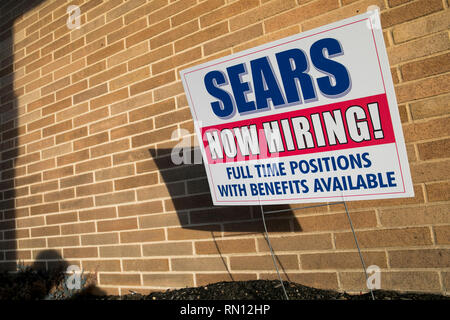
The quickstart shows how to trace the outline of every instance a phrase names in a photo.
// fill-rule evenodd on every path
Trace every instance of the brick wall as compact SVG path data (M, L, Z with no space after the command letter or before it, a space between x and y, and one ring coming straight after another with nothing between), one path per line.
M2 269L15 269L17 262L51 268L63 261L97 273L98 286L106 292L125 294L131 289L144 292L176 287L196 286L218 281L275 278L275 272L262 231L259 207L211 208L211 201L202 164L175 166L170 160L170 151L186 132L192 139L193 123L179 76L181 69L364 12L371 4L380 7L385 40L391 64L415 190L415 198L347 203L367 265L377 264L382 270L382 289L448 292L450 285L450 234L449 197L450 165L449 87L450 79L449 4L447 0L271 0L209 0L153 0L75 0L67 1L7 1L1 3L0 54L1 142L0 225L0 265ZM271 216L268 221L271 239L285 278L315 287L354 291L365 290L363 274L343 205L329 205ZM81 28L72 30L66 26L67 8L72 3L81 8Z

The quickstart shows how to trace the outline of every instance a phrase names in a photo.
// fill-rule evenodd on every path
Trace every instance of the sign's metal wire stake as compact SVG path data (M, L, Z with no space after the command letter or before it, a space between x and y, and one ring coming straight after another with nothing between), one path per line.
M263 206L260 204L262 219L265 233L265 237L266 241L268 244L272 258L277 274L283 290L286 300L289 300L286 290L284 286L283 281L279 272L272 246L271 245L267 229L265 219Z
M363 268L366 280L366 286L368 282L368 277L364 260L358 243L357 239L350 216L345 200L343 201L346 213L348 218L355 242ZM370 286L369 288L371 293L372 299L372 300L376 300L375 299L372 288Z

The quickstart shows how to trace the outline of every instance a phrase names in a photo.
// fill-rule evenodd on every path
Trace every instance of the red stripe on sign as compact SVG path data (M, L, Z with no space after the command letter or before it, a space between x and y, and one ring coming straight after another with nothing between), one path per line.
M316 153L337 150L356 148L395 142L393 128L386 95L382 94L368 97L340 102L321 106L261 117L201 128L203 142L209 164L229 162L235 162Z

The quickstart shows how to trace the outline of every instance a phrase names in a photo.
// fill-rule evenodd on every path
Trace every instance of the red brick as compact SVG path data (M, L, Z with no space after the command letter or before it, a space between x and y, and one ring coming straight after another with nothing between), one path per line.
M205 44L204 45L204 55L208 55L231 47L246 41L249 39L255 38L263 34L263 29L262 24L257 24L241 30L226 35L217 39L215 39Z
M28 206L42 203L42 196L40 195L35 195L33 196L20 198L16 198L15 200L16 204L16 207Z
M357 252L340 252L336 253L330 252L328 253L301 254L300 257L301 267L306 270L331 269L361 269L361 261ZM384 251L382 252L362 252L363 257L366 265L376 265L382 268L386 268L386 255Z
M165 287L169 287L171 288L176 287L183 288L187 286L194 286L193 278L193 274L178 274L160 273L156 274L153 273L149 274L143 274L143 281L144 285L152 286Z
M383 226L403 226L426 225L435 224L450 223L450 218L448 215L448 209L446 205L435 205L429 204L426 206L419 206L400 208L386 209L382 209L380 213L380 221Z
M152 201L148 202L142 202L138 204L125 205L121 206L118 207L118 211L119 217L131 216L138 215L143 215L162 212L163 210L162 201Z
M225 1L223 0L213 0L211 1L207 1L191 7L184 11L171 17L172 26L176 26L190 21L223 5Z
M52 215L48 215L45 217L47 225L64 223L73 222L77 221L77 213L75 212L68 212L66 213L60 213ZM78 235L76 238L78 239Z
M118 152L126 150L129 148L129 143L128 139L122 139L124 140L120 140L113 142L109 143L99 146L91 148L91 157L95 158L109 154Z
M90 260L82 261L82 269L86 271L90 271L99 272L99 271L114 272L121 271L120 260L107 260L104 259L100 260Z
M53 104L47 106L42 109L42 114L45 115L52 114L65 109L73 105L72 104L71 98L66 98L68 99L61 100Z
M73 96L73 100L74 104L77 104L86 100L89 100L94 98L100 95L105 94L108 90L108 88L106 84L102 84L100 85L82 92Z
M436 116L442 116L447 115L450 105L450 95L440 95L442 96L432 97L427 99L414 102L410 104L410 109L413 120L416 120L428 118Z
M175 103L174 99L168 99L163 101L156 103L137 109L134 110L129 113L130 122L132 122L152 117L158 114L174 110L175 108Z
M107 107L103 107L105 108L98 109L88 113L82 115L73 119L74 126L76 127L81 126L100 119L105 118L109 115L109 112Z
M429 183L425 185L426 190L428 199L430 201L443 201L450 200L450 182L446 181L444 182Z
M87 13L87 19L90 21L108 11L116 7L122 3L122 1L120 0L112 0L103 3L92 10L88 12Z
M362 231L356 232L356 235L358 242L360 248L383 248L388 247L411 246L429 245L432 244L431 236L429 228L407 228L405 229L373 230L374 231ZM349 233L339 233L335 234L335 238L336 248L341 249L352 249L356 247L352 233L348 232Z
M167 243L163 243L147 244L143 245L143 256L161 256L192 255L193 253L192 242L169 242Z
M139 274L113 274L101 273L99 277L99 281L101 285L117 285L115 286L122 285L120 286L133 285L139 286L141 285L140 276Z
M441 161L421 163L411 165L411 172L412 178L415 183L427 182L438 181L443 179L448 179L450 176L450 161L446 160Z
M435 159L446 158L450 157L450 138L445 139L437 140L431 142L421 143L417 144L417 148L419 152L419 156L421 160L430 160Z
M328 11L330 11L339 7L338 1L322 0L318 1L315 1L301 6L297 8L286 11L279 15L274 15L270 16L265 22L265 32L268 33L276 31L294 24L298 24L308 19L319 15ZM235 18L242 24L247 24L243 18ZM253 12L252 10L245 15L247 16L251 16ZM262 10L261 6L261 14L266 15L267 13ZM276 10L283 9L280 5ZM276 5L272 2L272 6Z
M155 37L155 36L160 34L169 29L170 27L170 23L169 19L157 23L153 24L152 24L147 28L140 31L132 35L131 35L125 39L127 49L128 48L134 46L134 45L143 41L149 41L147 40ZM154 47L153 45L152 48Z
M274 267L272 257L269 255L264 255L262 256L236 256L230 257L230 262L231 270L273 270ZM295 269L299 269L299 263L297 255L277 255L277 262L278 268L282 268L285 270Z
M116 191L118 190L122 190L144 186L155 184L158 182L158 175L155 173L149 173L151 174L146 174L142 175L134 176L130 178L126 178L114 181L114 186Z
M166 184L157 186L153 186L137 190L138 201L153 199L156 198L175 196L179 196L184 194L184 183L172 183L170 184Z
M85 80L79 82L65 88L58 91L56 91L56 100L59 100L75 94L87 88L87 81Z
M396 89L397 98L400 103L424 98L449 92L448 84L450 80L450 74L443 74L429 78L423 79L416 82L408 83L401 85L397 86Z
M113 190L113 186L111 182L102 182L104 183L99 183L91 184L83 186L78 186L76 189L76 193L77 197L81 197L85 196L98 194L112 192Z
M77 223L67 224L61 225L61 234L65 235L72 234L78 234L91 233L96 232L95 227L95 223L93 222L85 222L83 223Z
M102 132L102 133L91 135L87 137L73 142L74 150L74 151L91 147L108 141L109 140L108 133L106 132Z
M54 202L62 200L70 199L75 197L75 194L74 189L64 189L66 190L57 191L44 194L44 198L45 202Z
M153 49L149 52L132 59L128 61L128 68L129 70L133 70L143 66L151 64L151 63L167 57L173 54L173 46L171 45L167 45L156 49Z
M87 127L82 127L58 135L55 137L56 143L57 144L66 142L71 141L75 139L83 137L87 135L88 133Z
M125 27L122 28L118 30L107 34L107 40L109 44L113 43L126 37L136 32L137 30L141 30L147 27L147 19L145 18L138 19L131 21L126 22L126 15L125 18Z
M440 55L406 64L401 66L401 70L403 81L409 81L419 79L438 74L443 73L450 71L450 64L445 62L450 61L450 53L446 53Z
M153 119L150 119L134 123L129 125L116 128L111 130L111 140L113 140L133 135L147 131L152 130L153 128Z
M450 244L450 226L446 225L447 226L438 226L434 227L435 232L436 242L438 244Z
M120 242L123 243L142 243L147 242L160 241L165 240L165 234L163 229L157 229L155 230L144 230L125 232L121 232L120 235Z
M82 69L75 73L71 75L71 78L72 82L77 82L83 79L91 77L93 75L105 70L106 66L106 62L105 61L101 61L95 64L91 65L90 65L83 69Z
M85 46L85 41L84 37L82 38L72 41L65 46L59 49L54 51L54 58L57 59L58 59L67 55L68 55L77 49L81 47ZM84 61L80 61L83 63L84 63Z
M406 5L387 11L383 12L381 15L381 20L383 28L386 28L391 26L397 24L407 21L438 11L442 9L442 1L436 0L425 0L421 1L416 1Z
M118 166L108 169L106 169L95 172L95 177L96 181L106 180L110 179L115 178L132 175L134 174L134 166L132 165L126 165L122 166Z
M32 228L31 231L31 237L43 237L59 235L60 234L60 230L59 226L47 226L45 227Z
M73 166L69 165L70 166L56 168L56 169L45 171L43 173L43 179L45 180L49 180L53 179L60 178L73 175Z
M450 251L447 249L426 249L422 250L397 250L388 252L389 257L389 261L391 268L446 268L450 266Z
M61 188L66 188L80 185L85 184L92 183L93 181L93 174L91 173L87 173L85 174L79 175L72 177L61 179L60 184Z
M188 49L192 48L196 45L200 45L202 43L223 35L228 32L228 24L225 20L225 22L218 24L212 26L201 30L175 42L175 51L178 52ZM164 61L159 62L152 67L152 72L156 73L171 69L183 64L194 61L202 57L201 50L198 46L197 48L192 49L174 56Z
M116 43L115 43L97 51L87 56L87 64L89 65L108 57L124 49L124 41L120 41Z
M135 201L135 194L133 190L129 191L126 191L116 192L112 194L108 194L95 197L95 201L96 205L106 205L117 204Z
M52 237L47 239L48 243L49 248L62 247L80 246L79 238L78 236L63 236L59 237Z
M139 245L115 245L111 246L102 246L99 248L100 252L100 257L108 257L106 258L115 257L140 257L141 253L140 254L141 250Z
M48 137L46 136L54 135L58 133L72 129L72 122L69 120L62 122L49 127L44 128L43 131L43 137Z
M108 207L104 208L99 208L81 211L79 213L79 217L81 221L94 220L111 219L117 217L116 213L116 209L113 207Z
M448 29L448 22L450 14L447 10L443 10L438 13L426 16L420 19L415 20L395 26L392 30L392 35L395 43L399 43L415 39L434 33L444 30Z
M172 127L168 127L163 129L156 130L136 136L135 135L132 139L132 144L133 148L140 147L144 145L149 145L153 143L170 139L173 131L177 129L173 125Z
M226 19L237 15L238 14L255 7L259 5L259 1L255 0L248 0L246 1L240 1L234 2L228 5L221 7L206 14L200 17L200 21L202 28L208 26L217 22L226 20Z
M219 271L226 272L229 268L224 264L224 260L219 257L212 257L202 258L196 257L198 258L172 258L171 261L172 270L175 271Z
M67 259L68 258L93 258L98 257L98 251L97 247L85 247L81 248L64 248L63 251L63 257Z
M63 156L57 157L57 165L60 166L71 164L88 159L89 157L89 150L80 150L82 151L73 152L69 154Z
M38 171L42 171L47 169L54 168L55 166L55 159L49 159L34 163L27 166L27 170L28 174L33 173Z
M121 102L116 103L112 105L111 106L111 112L113 115L126 111L151 103L153 101L151 93L144 93L144 94L130 98Z
M88 197L89 198L78 198L74 200L70 200L62 202L60 202L60 206L61 210L71 210L82 209L92 207L94 206L94 202L92 198Z
M167 259L147 259L131 260L125 259L127 260L123 260L123 269L126 271L167 271L169 270L168 261Z
M89 43L103 36L108 33L113 32L122 27L123 25L122 19L117 19L115 20L110 22L98 28L93 31L86 34L86 43ZM108 14L111 13L110 11ZM111 20L106 20L109 21Z
M82 235L81 238L81 242L83 246L93 245L97 245L114 244L119 242L118 234L116 233L105 233L101 234L90 234Z
M240 239L238 240L225 240L203 241L199 241L195 242L195 250L196 254L218 254L241 253L256 253L255 239Z
M166 213L164 214L155 214L144 216L139 217L139 226L142 228L149 228L170 227L177 227L184 226L188 224L188 218L186 213Z
M117 101L119 101L127 98L128 96L128 90L127 88L123 88L123 89L112 92L102 96L101 97L90 100L90 104L92 109L96 109L106 105L109 105ZM114 127L114 124L110 125Z
M277 0L261 6L257 8L236 16L230 19L230 27L232 31L237 30L265 19L278 13L282 12L291 8L295 6L296 4L294 0L288 0L290 1L282 0ZM306 9L304 10L311 10L310 8Z
M151 90L158 87L171 82L175 81L175 73L174 71L170 71L165 73L164 73L147 79L137 83L130 86L130 93L131 95L135 95L148 90Z
M53 190L58 189L58 182L56 181L52 181L43 183L39 184L36 184L30 187L30 191L33 195L33 193L37 193L49 191Z
M109 80L127 72L126 64L123 63L123 64L107 69L104 71L100 73L95 75L89 79L89 84L91 87L109 81Z
M27 239L19 240L18 243L18 248L23 249L31 248L33 249L40 248L44 248L46 247L46 243L45 238L34 238L32 239Z

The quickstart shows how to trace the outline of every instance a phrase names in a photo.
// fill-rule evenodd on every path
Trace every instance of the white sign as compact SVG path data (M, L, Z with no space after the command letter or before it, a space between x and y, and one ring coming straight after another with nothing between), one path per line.
M181 76L195 124L196 133L199 139L214 205L241 205L321 202L411 197L414 193L398 109L382 32L377 11L370 12L183 70Z

